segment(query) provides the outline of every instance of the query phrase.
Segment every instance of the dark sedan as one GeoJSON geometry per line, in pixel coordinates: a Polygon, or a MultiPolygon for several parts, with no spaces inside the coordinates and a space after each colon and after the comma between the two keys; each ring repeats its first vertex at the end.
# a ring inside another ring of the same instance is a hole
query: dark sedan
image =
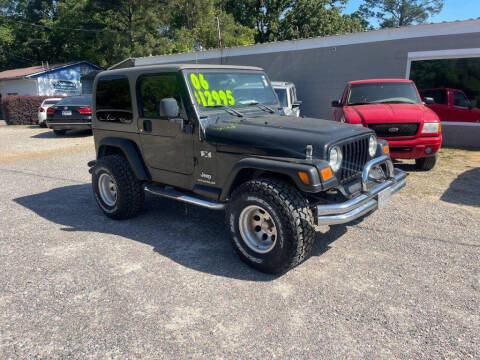
{"type": "Polygon", "coordinates": [[[47,111],[47,121],[46,121],[48,128],[52,129],[56,135],[64,135],[67,130],[78,130],[91,129],[92,109],[92,96],[72,96],[61,99],[55,106],[50,107],[47,111]]]}

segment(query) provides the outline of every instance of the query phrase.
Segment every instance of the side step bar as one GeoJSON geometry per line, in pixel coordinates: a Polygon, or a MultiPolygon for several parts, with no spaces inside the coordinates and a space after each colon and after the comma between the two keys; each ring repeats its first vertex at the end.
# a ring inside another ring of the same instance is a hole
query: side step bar
{"type": "Polygon", "coordinates": [[[157,187],[151,185],[147,185],[144,187],[145,191],[157,196],[173,199],[179,201],[186,203],[195,205],[213,210],[222,210],[225,208],[225,204],[221,203],[215,203],[200,199],[189,196],[170,188],[157,187]]]}

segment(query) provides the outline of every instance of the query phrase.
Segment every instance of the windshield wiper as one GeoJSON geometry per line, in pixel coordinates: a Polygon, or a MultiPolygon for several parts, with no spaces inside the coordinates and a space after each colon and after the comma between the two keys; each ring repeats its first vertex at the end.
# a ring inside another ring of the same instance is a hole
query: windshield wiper
{"type": "Polygon", "coordinates": [[[413,102],[397,100],[393,100],[391,101],[387,101],[379,102],[379,104],[416,104],[413,102]]]}
{"type": "Polygon", "coordinates": [[[211,107],[217,108],[221,108],[231,115],[233,115],[239,117],[244,117],[244,115],[240,112],[232,108],[224,106],[225,105],[216,105],[211,107]]]}
{"type": "Polygon", "coordinates": [[[370,102],[357,102],[355,103],[348,103],[348,106],[352,106],[367,105],[374,104],[370,102]]]}
{"type": "Polygon", "coordinates": [[[264,104],[263,104],[257,103],[259,104],[254,104],[261,109],[270,113],[270,114],[274,114],[275,112],[272,108],[264,104]]]}
{"type": "Polygon", "coordinates": [[[275,112],[272,108],[266,105],[255,101],[252,101],[245,104],[243,105],[251,106],[249,105],[254,105],[260,109],[264,111],[268,112],[272,114],[276,113],[275,112]]]}

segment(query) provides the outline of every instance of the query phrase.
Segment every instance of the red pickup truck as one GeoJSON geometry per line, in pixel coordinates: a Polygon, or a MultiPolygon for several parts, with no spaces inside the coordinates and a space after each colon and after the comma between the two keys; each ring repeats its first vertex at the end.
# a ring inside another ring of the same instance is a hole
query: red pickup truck
{"type": "MultiPolygon", "coordinates": [[[[437,155],[442,143],[441,124],[438,116],[424,104],[416,87],[412,81],[404,79],[375,79],[371,80],[353,81],[348,83],[341,100],[333,101],[334,113],[334,120],[370,128],[375,131],[378,137],[388,141],[393,159],[415,159],[417,168],[425,171],[433,169],[437,160],[437,155]]],[[[433,98],[423,99],[429,103],[434,103],[433,98]]]]}
{"type": "Polygon", "coordinates": [[[434,99],[434,103],[428,105],[428,107],[434,111],[439,117],[441,121],[458,122],[480,122],[480,109],[476,108],[475,102],[471,102],[462,90],[446,88],[440,88],[438,89],[430,89],[422,90],[421,93],[422,97],[426,97],[434,99]]]}

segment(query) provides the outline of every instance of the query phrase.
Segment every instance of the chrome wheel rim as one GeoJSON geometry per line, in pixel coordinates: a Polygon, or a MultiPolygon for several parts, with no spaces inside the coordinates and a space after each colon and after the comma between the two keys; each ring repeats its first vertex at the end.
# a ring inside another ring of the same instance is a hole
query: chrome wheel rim
{"type": "Polygon", "coordinates": [[[99,192],[103,202],[108,206],[112,207],[116,204],[117,198],[117,186],[112,176],[106,173],[102,173],[99,178],[98,183],[99,192]]]}
{"type": "Polygon", "coordinates": [[[254,205],[252,205],[245,208],[241,213],[239,219],[239,228],[241,236],[248,247],[255,252],[262,254],[270,252],[275,246],[277,239],[277,229],[274,221],[271,215],[264,208],[254,205]]]}

